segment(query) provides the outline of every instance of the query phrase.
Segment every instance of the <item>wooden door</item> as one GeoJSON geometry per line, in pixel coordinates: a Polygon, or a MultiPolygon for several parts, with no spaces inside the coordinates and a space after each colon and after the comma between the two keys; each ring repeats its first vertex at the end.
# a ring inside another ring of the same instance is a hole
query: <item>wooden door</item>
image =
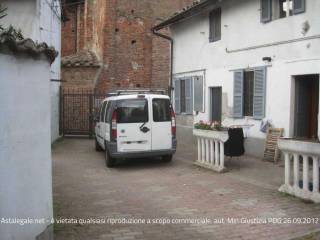
{"type": "Polygon", "coordinates": [[[319,79],[318,75],[306,75],[302,76],[297,76],[295,82],[295,120],[294,125],[295,133],[295,137],[300,138],[313,139],[317,138],[318,121],[319,87],[319,79]]]}

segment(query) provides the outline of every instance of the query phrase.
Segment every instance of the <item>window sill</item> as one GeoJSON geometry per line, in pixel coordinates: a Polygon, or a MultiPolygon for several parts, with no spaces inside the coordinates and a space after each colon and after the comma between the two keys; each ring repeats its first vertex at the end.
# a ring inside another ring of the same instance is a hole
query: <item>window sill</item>
{"type": "Polygon", "coordinates": [[[209,43],[214,43],[220,41],[221,41],[221,39],[217,39],[215,40],[209,40],[209,43]]]}
{"type": "Polygon", "coordinates": [[[275,18],[270,20],[271,21],[261,22],[262,24],[266,24],[274,22],[280,22],[281,20],[283,21],[287,19],[289,19],[297,15],[303,14],[306,12],[302,12],[300,13],[296,13],[292,15],[284,17],[280,18],[282,17],[275,18]]]}
{"type": "Polygon", "coordinates": [[[259,119],[252,116],[245,116],[241,117],[232,117],[233,119],[242,120],[250,120],[257,121],[261,121],[264,119],[259,119]]]}
{"type": "Polygon", "coordinates": [[[193,116],[193,112],[192,114],[190,113],[176,113],[176,115],[181,116],[193,116]]]}

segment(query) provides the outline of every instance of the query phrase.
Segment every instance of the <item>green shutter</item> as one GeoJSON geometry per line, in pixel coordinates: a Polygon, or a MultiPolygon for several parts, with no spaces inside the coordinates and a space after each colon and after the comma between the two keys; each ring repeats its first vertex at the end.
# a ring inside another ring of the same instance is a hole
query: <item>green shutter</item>
{"type": "Polygon", "coordinates": [[[266,88],[266,68],[259,68],[254,70],[254,87],[253,106],[253,117],[256,119],[263,119],[265,116],[265,108],[266,88]]]}
{"type": "Polygon", "coordinates": [[[271,21],[272,19],[272,0],[260,0],[261,10],[261,22],[265,23],[271,21]]]}
{"type": "Polygon", "coordinates": [[[204,112],[203,106],[204,92],[203,85],[203,77],[201,76],[197,76],[192,79],[194,79],[193,83],[194,87],[194,111],[204,112]]]}
{"type": "Polygon", "coordinates": [[[189,77],[185,79],[185,90],[186,106],[186,113],[189,114],[193,114],[193,84],[192,77],[189,77]]]}
{"type": "Polygon", "coordinates": [[[180,79],[175,79],[174,82],[174,98],[175,108],[175,112],[179,114],[181,112],[180,107],[181,106],[180,101],[180,79]]]}
{"type": "Polygon", "coordinates": [[[293,0],[293,14],[297,14],[305,12],[305,0],[293,0]]]}
{"type": "Polygon", "coordinates": [[[240,71],[235,71],[234,74],[234,91],[233,110],[234,114],[233,115],[234,118],[242,118],[243,116],[243,85],[244,71],[242,70],[240,71]]]}

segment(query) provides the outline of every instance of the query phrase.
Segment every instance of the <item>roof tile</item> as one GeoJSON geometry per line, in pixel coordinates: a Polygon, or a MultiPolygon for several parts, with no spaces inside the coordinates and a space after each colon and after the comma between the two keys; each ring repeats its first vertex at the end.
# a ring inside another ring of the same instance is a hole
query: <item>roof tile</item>
{"type": "Polygon", "coordinates": [[[98,67],[101,65],[96,54],[89,50],[82,50],[75,54],[63,57],[61,61],[63,67],[98,67]]]}

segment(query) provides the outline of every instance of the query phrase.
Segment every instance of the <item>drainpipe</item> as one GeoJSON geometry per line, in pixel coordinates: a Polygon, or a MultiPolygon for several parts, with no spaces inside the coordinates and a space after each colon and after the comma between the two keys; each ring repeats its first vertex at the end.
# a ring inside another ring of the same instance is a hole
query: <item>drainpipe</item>
{"type": "Polygon", "coordinates": [[[171,63],[170,70],[170,74],[169,91],[169,96],[171,100],[172,98],[173,82],[173,39],[170,37],[166,35],[160,33],[154,28],[152,28],[152,33],[157,36],[167,40],[170,41],[170,46],[171,50],[170,57],[170,65],[171,63]]]}

